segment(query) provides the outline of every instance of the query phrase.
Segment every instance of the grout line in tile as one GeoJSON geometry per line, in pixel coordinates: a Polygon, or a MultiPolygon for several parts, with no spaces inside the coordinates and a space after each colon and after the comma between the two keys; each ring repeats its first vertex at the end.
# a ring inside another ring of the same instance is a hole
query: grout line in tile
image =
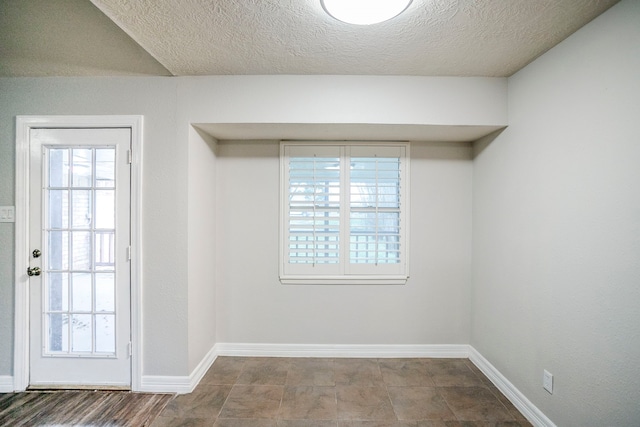
{"type": "MultiPolygon", "coordinates": [[[[279,406],[275,417],[276,423],[277,425],[277,421],[281,419],[281,416],[282,406],[284,398],[286,385],[282,385],[282,394],[280,400],[279,406]]],[[[285,384],[286,384],[286,377],[285,379],[285,384]]],[[[287,375],[288,377],[288,373],[287,371],[287,375]]]]}
{"type": "MultiPolygon", "coordinates": [[[[385,382],[383,377],[382,381],[386,391],[388,399],[395,417],[396,421],[400,421],[398,414],[395,409],[395,404],[394,406],[393,401],[391,398],[389,390],[389,385],[385,382]]],[[[380,372],[381,377],[382,377],[382,373],[379,365],[381,360],[377,359],[377,362],[378,368],[380,372]]]]}
{"type": "Polygon", "coordinates": [[[236,384],[234,383],[229,390],[229,391],[216,416],[214,421],[214,425],[215,423],[220,416],[224,407],[224,406],[231,395],[233,388],[236,384]]]}
{"type": "Polygon", "coordinates": [[[438,395],[442,400],[445,404],[449,410],[453,415],[454,419],[457,421],[461,421],[453,410],[453,409],[449,404],[443,395],[440,393],[439,389],[444,388],[442,387],[435,386],[435,390],[438,395]]]}

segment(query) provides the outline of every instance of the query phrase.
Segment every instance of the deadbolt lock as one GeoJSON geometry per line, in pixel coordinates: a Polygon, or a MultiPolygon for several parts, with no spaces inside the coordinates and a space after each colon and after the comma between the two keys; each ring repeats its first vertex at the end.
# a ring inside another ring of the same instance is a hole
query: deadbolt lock
{"type": "Polygon", "coordinates": [[[34,258],[37,258],[41,256],[41,251],[38,249],[34,249],[36,250],[33,250],[32,254],[34,258]]]}

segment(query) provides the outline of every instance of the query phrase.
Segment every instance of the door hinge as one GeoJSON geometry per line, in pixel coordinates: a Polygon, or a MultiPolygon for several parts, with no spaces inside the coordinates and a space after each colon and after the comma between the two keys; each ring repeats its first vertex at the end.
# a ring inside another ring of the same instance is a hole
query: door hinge
{"type": "Polygon", "coordinates": [[[127,260],[131,261],[131,246],[128,246],[126,250],[126,256],[127,260]]]}
{"type": "Polygon", "coordinates": [[[130,342],[128,342],[128,350],[127,352],[129,357],[133,356],[132,355],[132,343],[130,342]]]}
{"type": "Polygon", "coordinates": [[[132,152],[131,150],[127,150],[127,155],[128,163],[131,164],[132,162],[132,152]]]}

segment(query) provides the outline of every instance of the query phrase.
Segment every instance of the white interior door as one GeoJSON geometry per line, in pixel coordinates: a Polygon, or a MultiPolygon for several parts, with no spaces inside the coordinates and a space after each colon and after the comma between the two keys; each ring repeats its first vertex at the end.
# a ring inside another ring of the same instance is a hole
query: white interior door
{"type": "Polygon", "coordinates": [[[29,213],[29,243],[30,247],[29,288],[30,361],[29,382],[30,387],[55,387],[60,388],[84,386],[127,387],[131,386],[130,331],[130,162],[131,129],[126,128],[102,129],[32,129],[30,134],[29,213]]]}

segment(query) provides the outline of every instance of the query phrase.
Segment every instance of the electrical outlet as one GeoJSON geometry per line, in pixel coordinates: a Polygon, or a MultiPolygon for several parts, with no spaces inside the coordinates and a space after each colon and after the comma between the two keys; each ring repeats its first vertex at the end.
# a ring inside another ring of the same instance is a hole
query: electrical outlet
{"type": "Polygon", "coordinates": [[[543,372],[543,388],[548,392],[553,395],[553,375],[545,369],[543,372]]]}

